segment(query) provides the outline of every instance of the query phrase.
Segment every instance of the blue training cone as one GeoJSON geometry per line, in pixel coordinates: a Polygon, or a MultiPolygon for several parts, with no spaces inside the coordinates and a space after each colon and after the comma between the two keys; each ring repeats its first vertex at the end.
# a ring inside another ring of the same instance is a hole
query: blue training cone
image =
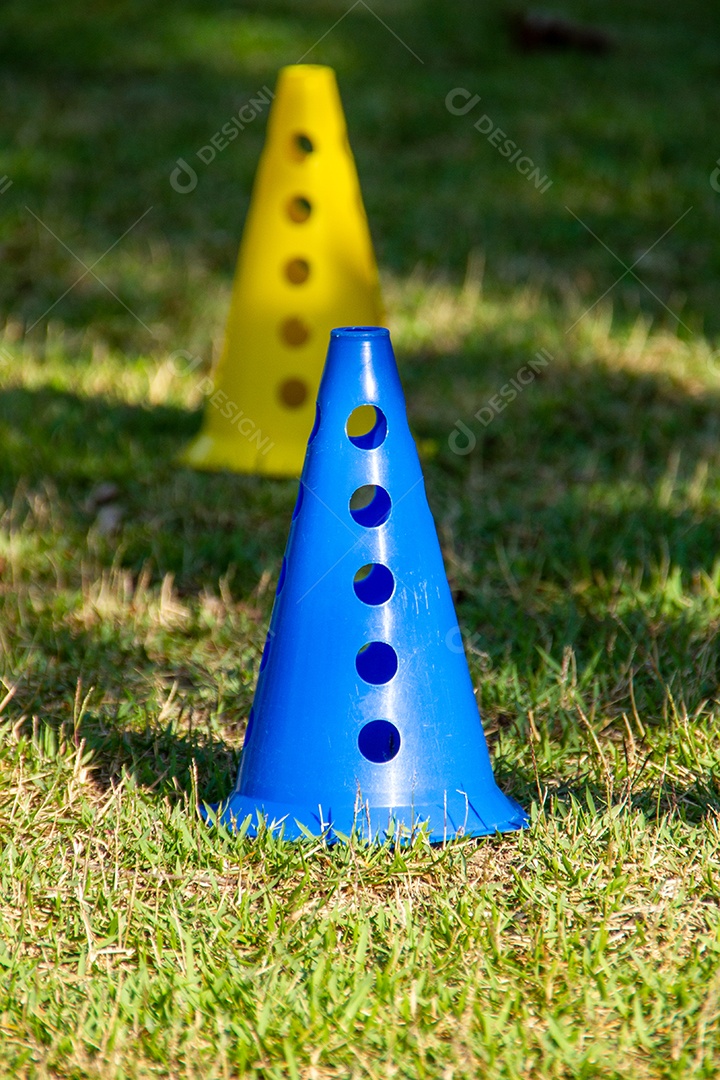
{"type": "Polygon", "coordinates": [[[214,808],[213,817],[234,829],[250,819],[248,831],[254,835],[261,819],[291,840],[308,833],[334,838],[357,832],[367,839],[409,839],[424,826],[431,841],[520,829],[527,825],[526,813],[495,784],[460,636],[433,519],[427,503],[420,463],[407,423],[404,399],[388,331],[374,326],[333,329],[318,398],[316,420],[311,433],[235,789],[230,798],[214,808]]]}

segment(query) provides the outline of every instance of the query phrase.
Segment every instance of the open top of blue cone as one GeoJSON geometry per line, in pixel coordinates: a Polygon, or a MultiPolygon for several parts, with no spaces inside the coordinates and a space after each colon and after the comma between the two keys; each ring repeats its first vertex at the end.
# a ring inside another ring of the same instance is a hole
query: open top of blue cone
{"type": "Polygon", "coordinates": [[[355,338],[359,337],[364,339],[384,337],[389,339],[389,331],[386,327],[368,326],[348,326],[331,329],[330,339],[343,338],[355,338]]]}
{"type": "Polygon", "coordinates": [[[291,840],[308,832],[330,838],[358,833],[368,839],[410,839],[423,829],[432,841],[518,829],[528,824],[524,811],[495,784],[416,449],[408,427],[403,394],[387,329],[379,327],[347,327],[333,330],[318,397],[316,421],[309,442],[235,791],[215,811],[220,822],[238,828],[249,818],[253,834],[261,819],[291,840]]]}

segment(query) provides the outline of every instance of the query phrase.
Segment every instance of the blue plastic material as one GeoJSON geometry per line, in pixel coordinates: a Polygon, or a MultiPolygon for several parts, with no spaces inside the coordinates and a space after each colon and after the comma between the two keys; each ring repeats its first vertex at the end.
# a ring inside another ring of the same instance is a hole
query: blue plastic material
{"type": "Polygon", "coordinates": [[[519,829],[528,825],[524,810],[496,787],[415,445],[407,425],[404,398],[387,329],[371,327],[333,329],[318,399],[317,420],[310,438],[235,790],[229,799],[215,807],[211,817],[237,829],[250,817],[248,832],[254,834],[261,818],[292,840],[308,832],[334,839],[356,832],[368,839],[411,839],[424,824],[431,842],[519,829]],[[354,409],[371,404],[349,421],[354,409]]]}

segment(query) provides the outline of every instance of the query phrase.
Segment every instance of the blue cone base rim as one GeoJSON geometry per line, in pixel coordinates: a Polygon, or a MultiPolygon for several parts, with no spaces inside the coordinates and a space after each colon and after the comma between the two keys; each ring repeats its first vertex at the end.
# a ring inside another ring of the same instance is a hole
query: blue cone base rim
{"type": "MultiPolygon", "coordinates": [[[[495,789],[506,815],[497,820],[490,820],[487,814],[483,817],[475,810],[473,799],[458,795],[447,801],[447,806],[435,804],[410,807],[363,807],[351,816],[346,811],[337,819],[326,809],[318,806],[310,809],[244,796],[236,792],[227,799],[210,806],[202,805],[200,811],[204,820],[224,826],[232,832],[238,832],[249,817],[247,836],[256,837],[262,818],[269,830],[289,841],[300,839],[308,834],[334,843],[354,833],[368,842],[396,839],[405,844],[424,831],[430,843],[439,843],[462,837],[480,837],[521,830],[529,827],[528,816],[518,802],[495,789]]],[[[485,797],[480,794],[475,801],[481,806],[485,797]]]]}

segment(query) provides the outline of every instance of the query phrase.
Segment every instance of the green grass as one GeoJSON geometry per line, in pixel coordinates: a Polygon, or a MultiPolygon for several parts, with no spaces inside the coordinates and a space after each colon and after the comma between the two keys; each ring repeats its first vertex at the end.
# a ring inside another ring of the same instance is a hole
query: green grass
{"type": "Polygon", "coordinates": [[[419,57],[421,63],[360,4],[307,57],[336,66],[381,268],[396,351],[499,784],[532,811],[532,829],[520,836],[401,850],[237,840],[204,827],[194,807],[227,793],[235,774],[296,488],[295,483],[192,473],[172,461],[200,424],[196,381],[173,376],[172,352],[217,356],[242,221],[267,119],[262,115],[180,196],[168,183],[177,158],[193,155],[239,106],[313,45],[347,9],[336,2],[245,4],[183,0],[172,5],[10,3],[0,12],[0,173],[14,182],[0,197],[0,380],[0,950],[0,1075],[38,1077],[474,1078],[716,1077],[720,1071],[720,704],[720,387],[717,229],[720,198],[708,182],[720,150],[719,17],[707,4],[565,3],[558,10],[609,27],[618,45],[608,57],[516,52],[507,39],[503,3],[378,2],[371,7],[419,57]],[[542,195],[472,127],[485,111],[554,181],[542,195]],[[542,348],[553,360],[487,427],[472,417],[542,348]],[[83,269],[33,214],[90,264],[150,207],[150,212],[95,268],[119,300],[89,275],[63,296],[83,269]],[[624,269],[573,213],[629,264],[691,208],[636,269],[655,296],[628,275],[596,304],[624,269]],[[92,496],[99,484],[114,483],[123,515],[113,532],[92,496]],[[475,112],[453,117],[443,102],[455,86],[482,95],[475,112]],[[475,433],[475,450],[458,457],[447,442],[459,419],[475,433]]]}

